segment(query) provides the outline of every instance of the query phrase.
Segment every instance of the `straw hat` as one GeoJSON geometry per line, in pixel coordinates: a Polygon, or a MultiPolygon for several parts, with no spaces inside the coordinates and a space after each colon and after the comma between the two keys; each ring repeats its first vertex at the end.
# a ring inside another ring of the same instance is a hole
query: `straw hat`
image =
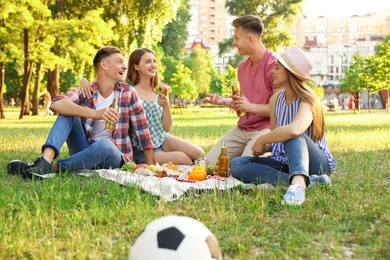
{"type": "Polygon", "coordinates": [[[308,55],[304,52],[300,48],[296,46],[292,46],[284,52],[279,55],[279,54],[275,53],[275,55],[279,62],[287,69],[293,74],[300,79],[304,81],[311,79],[309,74],[313,67],[313,65],[308,55]]]}

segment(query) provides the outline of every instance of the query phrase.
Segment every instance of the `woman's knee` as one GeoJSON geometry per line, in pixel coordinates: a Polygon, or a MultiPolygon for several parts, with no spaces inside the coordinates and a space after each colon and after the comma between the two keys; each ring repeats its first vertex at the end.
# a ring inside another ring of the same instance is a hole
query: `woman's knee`
{"type": "Polygon", "coordinates": [[[242,165],[246,163],[244,162],[247,162],[247,159],[244,157],[236,157],[231,160],[229,164],[229,168],[231,173],[234,177],[241,176],[242,169],[243,169],[242,165]]]}

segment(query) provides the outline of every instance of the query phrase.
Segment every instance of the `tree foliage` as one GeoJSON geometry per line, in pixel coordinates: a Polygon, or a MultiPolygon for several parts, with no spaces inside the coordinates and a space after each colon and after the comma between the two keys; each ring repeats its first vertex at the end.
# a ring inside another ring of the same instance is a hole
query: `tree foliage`
{"type": "Polygon", "coordinates": [[[191,78],[191,71],[189,68],[185,67],[183,63],[179,63],[173,76],[171,80],[171,94],[175,97],[179,98],[181,102],[181,107],[184,107],[184,99],[186,99],[193,100],[196,96],[197,95],[196,88],[195,84],[191,78]]]}
{"type": "Polygon", "coordinates": [[[160,44],[158,45],[162,46],[165,55],[173,57],[178,60],[181,58],[182,54],[188,35],[187,25],[191,18],[189,11],[190,6],[189,5],[189,0],[181,0],[181,4],[177,12],[176,18],[172,22],[167,24],[163,31],[163,36],[160,44]]]}
{"type": "MultiPolygon", "coordinates": [[[[292,26],[294,26],[297,20],[298,15],[302,13],[301,5],[304,0],[249,0],[251,1],[243,0],[226,0],[226,6],[229,14],[235,16],[240,16],[249,14],[258,15],[262,18],[264,25],[264,30],[262,40],[266,47],[271,50],[276,51],[281,46],[291,46],[293,39],[291,32],[292,26]]],[[[220,49],[223,52],[229,49],[231,45],[232,39],[227,39],[226,41],[219,44],[220,49]]]]}
{"type": "Polygon", "coordinates": [[[210,85],[211,75],[215,69],[214,63],[214,59],[210,53],[209,50],[200,48],[200,45],[196,45],[191,51],[190,56],[184,59],[184,65],[192,71],[191,78],[195,84],[197,89],[197,93],[199,94],[201,99],[206,93],[209,93],[210,89],[210,85]]]}
{"type": "MultiPolygon", "coordinates": [[[[182,0],[140,0],[120,1],[98,0],[69,0],[65,1],[51,0],[6,0],[0,0],[0,91],[0,112],[3,112],[3,100],[2,95],[5,90],[5,79],[7,64],[12,64],[16,67],[23,66],[25,71],[17,70],[19,77],[23,77],[23,90],[17,89],[22,87],[15,84],[12,90],[14,95],[19,92],[22,96],[23,102],[22,108],[29,109],[28,102],[33,91],[33,105],[37,110],[39,93],[44,91],[41,88],[41,82],[47,82],[47,88],[53,97],[60,92],[59,75],[68,75],[63,79],[71,81],[63,84],[69,86],[81,77],[93,78],[94,70],[92,66],[92,59],[98,49],[105,45],[115,45],[121,48],[124,54],[128,54],[137,47],[144,46],[148,47],[155,46],[161,41],[163,28],[174,19],[182,0]],[[34,91],[30,90],[34,85],[34,91]]],[[[8,83],[16,80],[7,79],[8,83]]],[[[21,116],[26,112],[21,111],[21,116]]]]}

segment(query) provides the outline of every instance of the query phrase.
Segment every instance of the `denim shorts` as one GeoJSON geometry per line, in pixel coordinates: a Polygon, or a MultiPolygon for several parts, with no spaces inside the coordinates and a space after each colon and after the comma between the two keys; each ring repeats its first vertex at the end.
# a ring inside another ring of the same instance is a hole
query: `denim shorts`
{"type": "MultiPolygon", "coordinates": [[[[145,161],[145,157],[143,151],[137,150],[139,149],[135,146],[133,146],[133,161],[137,164],[144,164],[146,160],[145,161]]],[[[158,147],[157,148],[153,148],[153,152],[159,151],[163,151],[163,148],[165,141],[158,147]]]]}

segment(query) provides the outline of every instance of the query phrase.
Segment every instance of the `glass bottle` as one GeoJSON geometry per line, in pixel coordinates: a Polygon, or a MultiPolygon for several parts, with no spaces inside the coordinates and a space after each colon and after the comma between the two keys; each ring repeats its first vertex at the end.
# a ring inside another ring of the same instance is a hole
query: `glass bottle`
{"type": "MultiPolygon", "coordinates": [[[[119,99],[117,95],[117,92],[114,92],[114,96],[111,106],[110,104],[110,108],[113,108],[118,112],[119,109],[118,102],[119,99]]],[[[114,131],[116,124],[117,123],[114,123],[112,124],[106,121],[104,127],[106,130],[110,131],[114,131]]]]}
{"type": "MultiPolygon", "coordinates": [[[[232,95],[242,96],[242,95],[236,84],[234,79],[232,77],[231,81],[232,95]]],[[[236,110],[236,112],[237,116],[241,117],[245,115],[247,113],[243,111],[236,110]]]]}
{"type": "Polygon", "coordinates": [[[222,141],[221,150],[220,154],[217,161],[217,174],[222,177],[229,177],[230,173],[229,168],[229,159],[227,155],[227,149],[225,141],[222,141]]]}

